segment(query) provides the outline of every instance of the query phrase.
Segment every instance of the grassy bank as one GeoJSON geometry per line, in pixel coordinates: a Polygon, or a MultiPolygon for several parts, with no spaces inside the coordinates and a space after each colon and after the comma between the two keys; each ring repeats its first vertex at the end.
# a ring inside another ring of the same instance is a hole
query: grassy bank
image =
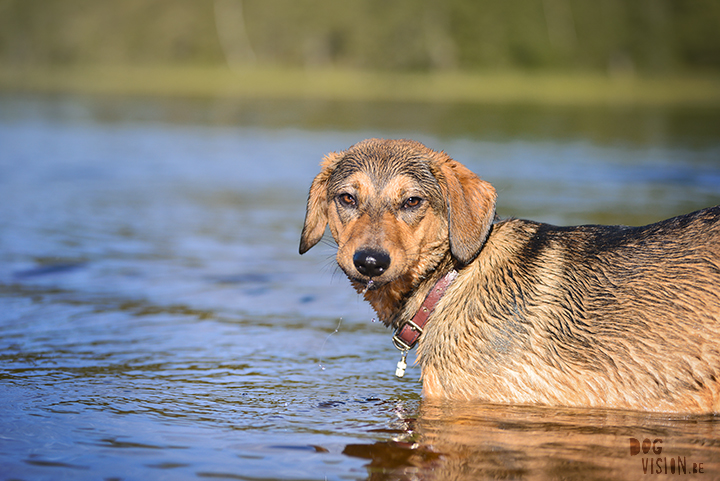
{"type": "Polygon", "coordinates": [[[347,70],[314,70],[263,68],[236,70],[220,67],[180,67],[95,66],[64,68],[9,68],[0,66],[0,91],[10,92],[193,97],[338,100],[359,101],[391,101],[495,104],[581,105],[696,106],[720,107],[720,74],[669,76],[655,78],[635,76],[613,77],[596,74],[495,72],[414,74],[410,73],[378,73],[347,70]]]}

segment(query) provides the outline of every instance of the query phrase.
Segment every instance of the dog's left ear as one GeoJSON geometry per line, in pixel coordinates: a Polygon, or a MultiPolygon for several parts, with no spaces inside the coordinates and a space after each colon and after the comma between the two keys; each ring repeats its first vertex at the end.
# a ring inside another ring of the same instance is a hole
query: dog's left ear
{"type": "Polygon", "coordinates": [[[319,242],[324,234],[328,219],[327,211],[328,207],[327,190],[327,183],[337,163],[343,154],[334,152],[325,156],[321,165],[322,170],[314,179],[311,185],[308,197],[306,214],[299,247],[299,253],[303,254],[319,242]]]}
{"type": "Polygon", "coordinates": [[[450,246],[452,255],[465,264],[469,263],[479,252],[486,240],[495,217],[496,191],[488,182],[484,181],[464,166],[448,157],[440,165],[440,169],[445,179],[444,191],[447,202],[450,246]]]}

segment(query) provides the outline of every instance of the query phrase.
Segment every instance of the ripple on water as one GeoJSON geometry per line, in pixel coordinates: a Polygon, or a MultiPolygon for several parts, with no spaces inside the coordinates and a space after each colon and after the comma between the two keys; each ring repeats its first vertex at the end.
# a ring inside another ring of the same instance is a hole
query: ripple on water
{"type": "MultiPolygon", "coordinates": [[[[345,148],[368,134],[139,123],[65,122],[30,115],[17,121],[4,117],[0,123],[0,188],[6,201],[0,207],[0,461],[5,479],[485,479],[638,479],[652,455],[630,455],[629,439],[662,439],[662,458],[687,460],[687,470],[702,463],[708,480],[720,474],[720,424],[715,417],[662,416],[639,413],[422,402],[416,366],[401,381],[393,376],[398,356],[387,332],[334,266],[332,242],[321,243],[305,256],[296,254],[308,186],[324,153],[345,148]]],[[[419,136],[433,147],[445,149],[499,188],[499,213],[561,223],[590,222],[643,223],[720,202],[718,143],[695,149],[683,146],[599,145],[571,140],[493,142],[419,136]]]]}

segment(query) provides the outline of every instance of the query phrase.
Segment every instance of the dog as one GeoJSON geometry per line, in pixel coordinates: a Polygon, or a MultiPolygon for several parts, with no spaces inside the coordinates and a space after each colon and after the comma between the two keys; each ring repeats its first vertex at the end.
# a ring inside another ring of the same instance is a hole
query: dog
{"type": "Polygon", "coordinates": [[[368,139],[344,151],[327,154],[310,188],[299,250],[302,255],[321,240],[327,226],[337,244],[336,261],[355,289],[370,303],[383,323],[396,329],[395,344],[405,352],[416,344],[425,398],[475,400],[491,403],[531,404],[688,413],[720,413],[720,205],[642,227],[588,225],[563,227],[513,218],[501,220],[495,215],[496,189],[447,155],[410,140],[368,139]]]}

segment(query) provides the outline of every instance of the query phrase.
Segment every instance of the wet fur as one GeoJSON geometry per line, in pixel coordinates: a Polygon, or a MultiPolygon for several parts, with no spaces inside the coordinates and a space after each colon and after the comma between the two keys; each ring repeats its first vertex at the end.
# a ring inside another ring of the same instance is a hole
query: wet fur
{"type": "Polygon", "coordinates": [[[363,294],[386,324],[395,327],[412,318],[434,283],[453,268],[460,273],[435,309],[418,344],[418,362],[422,369],[423,390],[425,397],[588,407],[602,407],[671,412],[720,413],[720,207],[711,208],[642,227],[598,226],[559,227],[520,219],[496,220],[494,188],[457,162],[416,142],[370,139],[341,152],[328,155],[311,187],[299,252],[304,253],[321,239],[327,224],[338,245],[337,261],[357,291],[363,294]],[[353,264],[354,252],[369,248],[388,253],[392,261],[387,271],[372,279],[360,273],[353,264]],[[409,209],[409,198],[422,198],[420,205],[409,209]],[[352,197],[354,206],[343,202],[352,197]]]}

